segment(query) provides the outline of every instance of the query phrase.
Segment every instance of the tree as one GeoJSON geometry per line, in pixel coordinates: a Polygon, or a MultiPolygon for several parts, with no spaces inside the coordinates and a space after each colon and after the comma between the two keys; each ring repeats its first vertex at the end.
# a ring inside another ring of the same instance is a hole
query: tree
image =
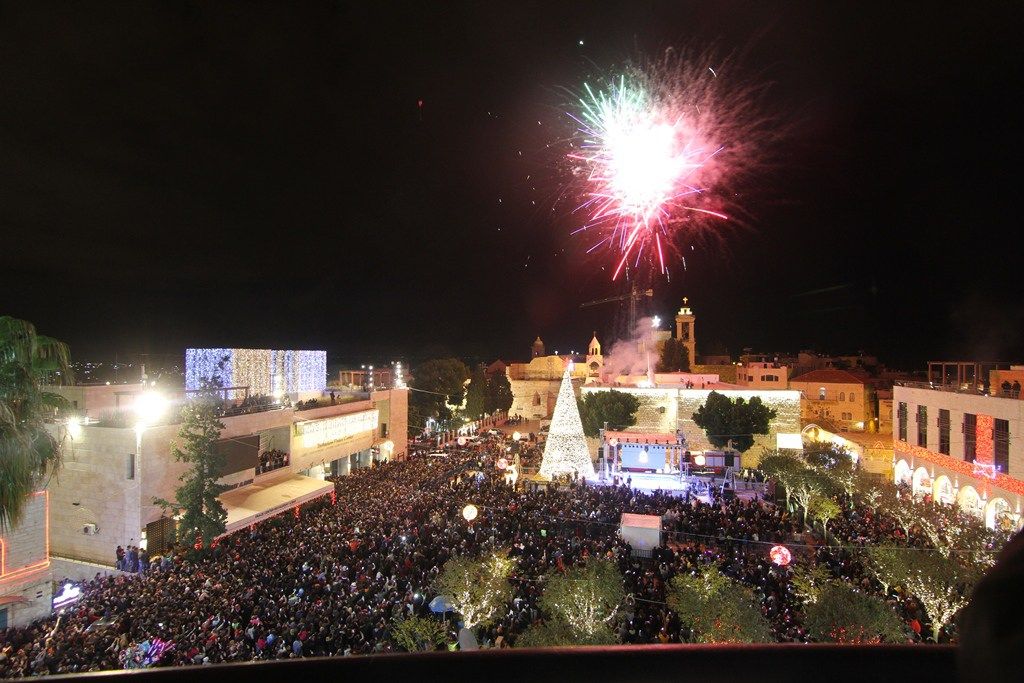
{"type": "Polygon", "coordinates": [[[772,640],[770,626],[762,614],[751,589],[728,578],[713,564],[701,568],[696,574],[677,575],[671,579],[668,590],[668,604],[684,624],[688,624],[698,643],[745,643],[768,642],[772,640]]]}
{"type": "Polygon", "coordinates": [[[771,478],[784,488],[787,511],[790,507],[792,492],[798,481],[799,475],[806,469],[806,465],[798,458],[786,453],[776,450],[766,450],[760,459],[759,468],[766,478],[771,478]]]}
{"type": "Polygon", "coordinates": [[[462,404],[465,381],[469,378],[469,372],[465,364],[454,358],[428,360],[415,369],[410,386],[413,390],[410,395],[410,402],[415,409],[414,414],[423,420],[430,418],[448,422],[453,416],[450,406],[462,404]]]}
{"type": "Polygon", "coordinates": [[[478,364],[472,373],[469,384],[466,390],[465,401],[466,405],[464,413],[469,418],[473,420],[480,418],[486,410],[487,396],[487,379],[484,366],[482,364],[478,364]]]}
{"type": "Polygon", "coordinates": [[[592,392],[577,400],[585,436],[596,437],[606,421],[611,429],[621,430],[633,425],[639,408],[639,399],[634,395],[624,392],[612,390],[608,391],[592,392]]]}
{"type": "Polygon", "coordinates": [[[971,592],[981,573],[981,568],[961,563],[958,559],[945,557],[937,551],[905,549],[903,564],[905,571],[902,577],[893,577],[893,583],[900,583],[921,602],[931,622],[932,635],[936,643],[942,629],[949,624],[970,599],[971,592]]]}
{"type": "Polygon", "coordinates": [[[704,430],[710,442],[717,447],[726,446],[731,440],[735,449],[741,452],[747,452],[754,442],[754,434],[768,434],[770,420],[776,417],[776,411],[764,405],[759,397],[754,397],[748,402],[742,398],[731,399],[713,390],[707,400],[693,415],[694,422],[704,430]]]}
{"type": "Polygon", "coordinates": [[[488,413],[494,413],[498,411],[508,411],[512,405],[514,396],[506,372],[492,373],[487,382],[487,391],[485,399],[485,411],[488,413]]]}
{"type": "Polygon", "coordinates": [[[891,586],[898,585],[907,572],[906,555],[908,551],[900,547],[886,543],[865,547],[865,563],[867,568],[881,584],[885,593],[888,594],[891,586]]]}
{"type": "Polygon", "coordinates": [[[668,338],[663,344],[657,367],[657,372],[689,372],[691,359],[689,357],[689,351],[686,345],[680,340],[673,338],[668,338]]]}
{"type": "Polygon", "coordinates": [[[516,639],[515,646],[519,648],[556,647],[591,645],[609,645],[617,642],[616,635],[608,625],[602,625],[592,636],[586,637],[574,632],[566,622],[558,619],[551,619],[544,622],[531,625],[516,639]]]}
{"type": "Polygon", "coordinates": [[[792,477],[792,497],[802,512],[803,520],[806,525],[812,502],[819,497],[825,497],[829,494],[831,484],[825,474],[815,468],[805,467],[792,477]]]}
{"type": "Polygon", "coordinates": [[[806,605],[804,612],[804,624],[808,631],[817,641],[860,644],[884,642],[902,642],[909,634],[907,627],[891,607],[879,599],[857,591],[847,584],[830,580],[821,588],[815,601],[806,605]]]}
{"type": "Polygon", "coordinates": [[[391,633],[396,643],[408,652],[427,651],[433,651],[444,645],[447,640],[446,632],[444,626],[436,620],[428,617],[410,616],[411,617],[397,619],[394,623],[391,633]]]}
{"type": "Polygon", "coordinates": [[[1006,533],[989,530],[980,519],[965,513],[956,506],[940,504],[920,504],[914,507],[920,508],[920,515],[917,521],[922,533],[946,559],[956,553],[965,561],[987,567],[994,565],[997,552],[1007,540],[1006,533]]]}
{"type": "Polygon", "coordinates": [[[513,593],[512,587],[508,580],[516,564],[505,551],[498,551],[480,558],[458,556],[448,560],[435,580],[434,587],[438,594],[445,596],[456,611],[462,616],[464,626],[469,629],[489,623],[511,600],[513,593]]]}
{"type": "Polygon", "coordinates": [[[176,461],[191,465],[178,479],[183,483],[176,489],[174,502],[155,498],[154,503],[177,514],[182,514],[178,527],[179,537],[209,547],[215,538],[225,532],[227,512],[217,497],[229,487],[216,483],[224,471],[225,457],[216,447],[223,425],[218,418],[219,399],[216,390],[220,383],[217,377],[204,381],[199,392],[185,403],[182,409],[182,424],[178,434],[180,445],[176,443],[172,452],[176,461]]]}
{"type": "Polygon", "coordinates": [[[828,442],[811,442],[804,445],[804,458],[810,466],[826,474],[837,494],[840,490],[846,496],[852,508],[854,494],[859,482],[858,474],[851,452],[841,446],[828,442]]]}
{"type": "Polygon", "coordinates": [[[809,505],[808,514],[821,524],[823,534],[827,539],[827,526],[829,522],[840,514],[841,510],[840,506],[831,498],[821,496],[812,500],[809,505]]]}
{"type": "Polygon", "coordinates": [[[791,564],[792,573],[790,582],[795,593],[803,600],[805,605],[812,604],[818,600],[825,585],[831,580],[831,576],[823,565],[817,564],[811,566],[791,564]]]}
{"type": "Polygon", "coordinates": [[[63,396],[43,390],[44,384],[71,382],[69,351],[63,342],[38,334],[31,322],[0,315],[0,532],[11,529],[21,521],[25,502],[47,475],[60,467],[63,436],[47,430],[46,420],[70,411],[70,404],[63,396]]]}
{"type": "Polygon", "coordinates": [[[622,577],[615,564],[607,560],[590,558],[582,564],[571,568],[564,573],[549,576],[539,603],[541,609],[554,618],[568,625],[573,635],[580,643],[606,639],[609,630],[608,625],[615,615],[625,596],[622,584],[622,577]]]}

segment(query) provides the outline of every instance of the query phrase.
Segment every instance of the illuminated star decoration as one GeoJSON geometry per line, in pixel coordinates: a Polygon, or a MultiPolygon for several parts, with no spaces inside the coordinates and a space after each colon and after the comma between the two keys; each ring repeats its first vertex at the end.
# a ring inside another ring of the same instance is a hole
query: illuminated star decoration
{"type": "Polygon", "coordinates": [[[655,315],[652,319],[652,328],[656,329],[660,327],[661,320],[659,316],[655,315]]]}
{"type": "Polygon", "coordinates": [[[568,157],[579,177],[585,178],[581,202],[575,210],[587,216],[585,223],[573,232],[594,231],[601,237],[588,249],[589,253],[605,245],[617,253],[613,281],[630,261],[637,267],[644,256],[656,264],[660,273],[667,275],[665,250],[674,246],[674,236],[684,224],[696,228],[698,219],[720,221],[729,218],[722,210],[730,194],[723,183],[731,180],[736,166],[747,165],[747,161],[734,162],[746,153],[731,135],[747,133],[754,123],[748,123],[742,94],[734,95],[719,87],[718,72],[690,61],[668,57],[657,65],[629,70],[600,89],[585,83],[578,99],[578,111],[568,113],[576,128],[568,157]]]}

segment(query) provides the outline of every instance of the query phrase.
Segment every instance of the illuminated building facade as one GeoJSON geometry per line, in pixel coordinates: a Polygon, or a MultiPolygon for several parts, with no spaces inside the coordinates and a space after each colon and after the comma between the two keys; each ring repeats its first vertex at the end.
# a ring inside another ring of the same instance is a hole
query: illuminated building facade
{"type": "Polygon", "coordinates": [[[921,382],[898,382],[894,388],[893,405],[894,478],[896,483],[908,485],[916,495],[947,504],[956,504],[964,511],[984,519],[988,526],[1019,527],[1024,503],[1024,400],[983,393],[974,386],[965,386],[958,383],[945,385],[921,382]]]}
{"type": "Polygon", "coordinates": [[[17,526],[0,534],[0,630],[12,626],[25,626],[37,619],[49,616],[51,609],[52,589],[49,548],[49,499],[47,491],[37,491],[26,501],[22,520],[17,526]]]}
{"type": "Polygon", "coordinates": [[[257,396],[262,395],[278,397],[291,396],[322,392],[326,386],[326,351],[213,348],[188,348],[185,354],[185,390],[195,390],[200,388],[203,381],[217,376],[225,387],[248,387],[250,395],[257,396]]]}

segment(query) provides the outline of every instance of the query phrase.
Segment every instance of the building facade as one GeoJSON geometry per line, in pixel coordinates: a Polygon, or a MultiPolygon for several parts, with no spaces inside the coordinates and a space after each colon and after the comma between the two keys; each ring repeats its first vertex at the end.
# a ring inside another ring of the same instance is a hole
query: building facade
{"type": "Polygon", "coordinates": [[[988,527],[1003,526],[1018,528],[1024,503],[1024,400],[978,393],[973,389],[962,390],[955,386],[935,387],[929,383],[899,382],[894,388],[894,478],[896,483],[908,485],[915,494],[939,502],[958,505],[964,511],[982,518],[988,527]]]}
{"type": "Polygon", "coordinates": [[[802,374],[790,380],[790,388],[799,391],[801,396],[801,418],[806,424],[811,422],[834,427],[841,431],[877,431],[874,390],[862,376],[844,370],[822,369],[802,374]]]}
{"type": "MultiPolygon", "coordinates": [[[[228,532],[334,490],[326,476],[342,476],[358,468],[370,466],[373,460],[405,457],[407,440],[407,390],[386,390],[364,394],[364,399],[303,410],[275,405],[267,409],[222,417],[223,428],[218,446],[227,461],[219,482],[232,488],[220,497],[228,513],[228,532]]],[[[116,545],[150,546],[151,554],[165,551],[168,519],[154,499],[172,500],[186,465],[175,460],[172,454],[181,424],[157,421],[151,426],[137,424],[128,417],[116,419],[76,423],[65,451],[63,469],[50,481],[50,540],[54,555],[111,565],[116,545]]]]}
{"type": "Polygon", "coordinates": [[[22,520],[19,525],[0,534],[0,630],[7,627],[24,626],[37,619],[48,616],[51,610],[52,588],[49,548],[49,499],[47,491],[37,491],[26,501],[22,520]]]}
{"type": "Polygon", "coordinates": [[[736,368],[736,383],[742,386],[761,389],[789,389],[789,368],[776,362],[762,361],[751,361],[743,363],[736,368]]]}
{"type": "MultiPolygon", "coordinates": [[[[520,416],[528,420],[541,420],[550,419],[553,414],[564,370],[570,359],[557,356],[537,356],[528,363],[510,363],[506,370],[513,395],[513,402],[508,411],[508,416],[520,416]]],[[[573,366],[572,375],[573,387],[577,393],[590,372],[588,364],[578,363],[573,366]]]]}

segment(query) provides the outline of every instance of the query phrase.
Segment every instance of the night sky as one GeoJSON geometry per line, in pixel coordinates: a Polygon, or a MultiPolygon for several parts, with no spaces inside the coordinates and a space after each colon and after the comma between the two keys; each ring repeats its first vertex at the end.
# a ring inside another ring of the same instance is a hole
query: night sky
{"type": "Polygon", "coordinates": [[[1024,360],[1024,305],[1020,240],[1021,11],[1016,3],[632,2],[612,3],[174,3],[2,3],[0,12],[0,313],[30,319],[44,332],[68,341],[76,358],[182,353],[183,347],[209,345],[328,349],[332,363],[414,359],[449,352],[469,358],[523,358],[538,333],[557,350],[582,349],[595,328],[604,337],[614,329],[615,306],[579,309],[580,303],[621,293],[608,275],[608,254],[585,255],[564,197],[571,178],[555,167],[551,145],[570,133],[567,90],[633,60],[688,46],[742,56],[745,76],[770,86],[763,102],[786,135],[743,195],[745,220],[723,228],[722,240],[696,245],[668,282],[657,280],[652,312],[669,318],[687,294],[697,314],[699,345],[718,341],[736,355],[743,348],[875,353],[892,365],[915,369],[932,357],[1024,360]]]}

